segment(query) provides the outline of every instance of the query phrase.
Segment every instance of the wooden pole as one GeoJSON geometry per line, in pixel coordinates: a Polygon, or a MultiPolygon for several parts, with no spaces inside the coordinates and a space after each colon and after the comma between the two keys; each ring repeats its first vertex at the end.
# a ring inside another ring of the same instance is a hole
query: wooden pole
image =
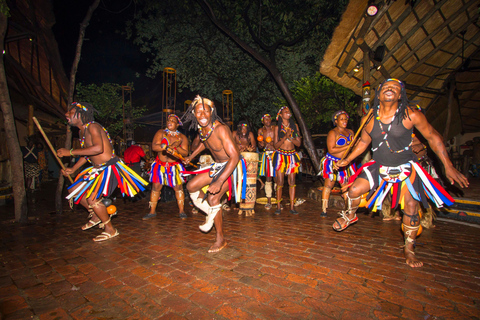
{"type": "Polygon", "coordinates": [[[368,121],[372,118],[373,112],[373,108],[371,107],[367,114],[364,118],[360,125],[360,126],[351,142],[348,147],[346,151],[344,153],[340,161],[345,159],[348,155],[352,147],[356,144],[358,135],[359,135],[368,121]]]}
{"type": "MultiPolygon", "coordinates": [[[[37,126],[42,135],[46,141],[50,149],[63,170],[65,170],[66,169],[62,161],[58,157],[56,153],[56,151],[53,147],[51,143],[46,135],[38,121],[34,116],[33,119],[33,120],[37,126]]],[[[68,175],[67,177],[68,177],[70,182],[73,183],[73,182],[72,178],[68,175]]]]}

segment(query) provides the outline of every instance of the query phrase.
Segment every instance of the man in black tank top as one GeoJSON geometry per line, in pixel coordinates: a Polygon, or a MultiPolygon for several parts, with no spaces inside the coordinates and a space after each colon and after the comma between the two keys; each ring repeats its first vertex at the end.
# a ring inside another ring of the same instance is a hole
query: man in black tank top
{"type": "Polygon", "coordinates": [[[421,233],[420,221],[418,212],[420,203],[426,208],[430,199],[439,207],[453,204],[453,199],[446,192],[418,163],[417,158],[412,150],[413,126],[422,134],[445,167],[445,174],[451,184],[457,183],[463,188],[469,186],[466,177],[456,170],[449,159],[441,135],[430,125],[418,106],[413,106],[409,103],[403,83],[396,79],[388,79],[378,87],[373,106],[373,116],[367,122],[361,133],[360,140],[349,156],[335,164],[338,169],[344,167],[364,152],[371,143],[372,147],[372,160],[362,166],[350,180],[349,189],[347,195],[347,210],[340,212],[341,217],[336,220],[333,226],[335,231],[342,231],[352,224],[357,222],[356,210],[360,203],[362,195],[368,193],[366,206],[374,211],[381,210],[382,203],[388,193],[392,193],[392,209],[399,204],[404,212],[402,225],[405,241],[404,254],[407,264],[412,267],[420,267],[424,264],[416,259],[414,251],[416,236],[421,233]]]}

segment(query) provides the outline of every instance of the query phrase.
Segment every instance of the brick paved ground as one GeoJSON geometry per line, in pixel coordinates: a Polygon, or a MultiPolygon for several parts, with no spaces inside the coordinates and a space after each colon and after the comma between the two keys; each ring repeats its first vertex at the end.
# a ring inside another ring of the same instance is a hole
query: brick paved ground
{"type": "MultiPolygon", "coordinates": [[[[159,204],[160,214],[153,221],[141,221],[148,205],[146,199],[135,203],[115,201],[120,213],[113,220],[121,235],[105,243],[94,243],[91,239],[101,231],[96,227],[87,231],[80,231],[81,224],[86,222],[86,210],[68,211],[60,217],[48,213],[53,210],[51,191],[38,193],[34,204],[30,202],[33,219],[26,225],[15,224],[4,217],[13,218],[12,207],[5,207],[11,212],[2,214],[3,220],[0,224],[0,311],[4,319],[298,319],[478,319],[480,315],[480,233],[477,227],[437,221],[436,228],[424,231],[419,240],[417,256],[426,263],[423,268],[413,269],[405,265],[401,249],[403,242],[398,222],[383,223],[380,218],[361,216],[359,222],[340,234],[330,228],[335,215],[332,209],[326,219],[319,218],[320,203],[309,200],[298,208],[300,215],[294,216],[284,211],[279,217],[257,205],[255,217],[238,216],[235,212],[226,214],[224,220],[229,246],[218,254],[206,254],[214,239],[214,232],[202,234],[197,227],[205,219],[202,214],[192,215],[188,206],[188,220],[178,220],[174,202],[159,204]]],[[[301,195],[305,196],[308,185],[299,185],[301,195]]]]}

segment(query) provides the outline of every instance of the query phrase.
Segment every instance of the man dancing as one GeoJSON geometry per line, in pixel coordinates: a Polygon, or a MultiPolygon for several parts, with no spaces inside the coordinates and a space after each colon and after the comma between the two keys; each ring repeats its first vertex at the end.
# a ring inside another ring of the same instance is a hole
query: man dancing
{"type": "Polygon", "coordinates": [[[167,117],[167,129],[162,129],[157,131],[152,142],[152,150],[157,152],[157,157],[151,166],[150,177],[150,181],[152,184],[152,189],[149,202],[150,212],[141,219],[147,220],[156,216],[156,209],[163,185],[174,189],[179,211],[179,217],[183,219],[187,218],[184,208],[184,201],[185,197],[183,189],[184,180],[182,174],[185,169],[182,163],[175,157],[168,153],[168,150],[174,150],[184,157],[188,155],[189,150],[188,145],[188,140],[186,136],[178,131],[177,127],[183,124],[178,116],[172,114],[167,117]]]}
{"type": "Polygon", "coordinates": [[[246,121],[240,121],[237,127],[237,130],[233,132],[233,136],[234,140],[238,147],[240,152],[256,152],[256,141],[250,127],[246,121]]]}
{"type": "MultiPolygon", "coordinates": [[[[206,222],[198,227],[204,232],[209,232],[215,223],[216,230],[216,241],[207,252],[211,253],[218,252],[227,246],[227,242],[224,237],[223,229],[222,206],[220,202],[221,198],[229,189],[230,182],[228,180],[234,172],[240,159],[240,154],[237,146],[233,140],[232,134],[228,127],[222,123],[216,112],[213,102],[209,99],[203,98],[197,95],[187,111],[185,115],[185,122],[191,122],[191,128],[198,128],[201,142],[191,155],[185,158],[184,163],[188,163],[204,150],[209,149],[215,161],[210,168],[196,172],[196,176],[188,182],[187,187],[194,205],[207,214],[206,222]],[[205,191],[201,189],[208,185],[205,191]]],[[[230,192],[229,197],[233,194],[230,192]]]]}
{"type": "Polygon", "coordinates": [[[102,201],[102,197],[108,197],[119,186],[123,195],[135,196],[139,191],[143,191],[148,183],[127,166],[115,155],[109,134],[102,126],[94,121],[94,111],[96,111],[90,103],[74,102],[65,115],[70,126],[79,127],[81,149],[70,149],[60,148],[57,152],[58,157],[70,156],[74,157],[82,156],[73,167],[62,170],[62,174],[69,175],[73,173],[88,161],[93,165],[78,174],[73,184],[69,187],[70,193],[66,199],[74,198],[76,204],[80,203],[89,211],[91,220],[81,229],[86,230],[98,225],[106,230],[92,240],[99,242],[107,240],[119,235],[118,231],[114,228],[106,208],[102,201]]]}
{"type": "Polygon", "coordinates": [[[258,129],[258,144],[259,148],[263,148],[264,151],[261,156],[261,163],[259,172],[259,176],[266,176],[265,188],[265,192],[267,199],[267,204],[265,204],[265,209],[270,210],[272,206],[271,204],[271,200],[273,189],[273,185],[272,181],[275,176],[275,171],[273,165],[273,154],[275,150],[274,145],[274,139],[276,126],[272,125],[272,119],[269,114],[265,114],[261,119],[264,126],[258,129]]]}
{"type": "Polygon", "coordinates": [[[319,175],[322,175],[325,180],[322,193],[322,211],[320,215],[323,218],[327,217],[327,211],[330,193],[336,181],[342,186],[346,185],[350,176],[354,174],[356,170],[355,164],[353,163],[347,167],[341,168],[338,170],[334,170],[334,164],[340,160],[350,144],[354,136],[353,131],[347,128],[349,117],[345,111],[341,110],[336,112],[332,116],[332,121],[335,127],[334,129],[330,130],[327,136],[327,147],[328,151],[325,157],[322,159],[320,168],[321,168],[319,175]]]}
{"type": "Polygon", "coordinates": [[[404,84],[396,79],[388,79],[377,88],[373,109],[373,117],[365,126],[357,145],[347,158],[336,163],[336,169],[346,166],[359,155],[363,153],[371,142],[373,155],[372,160],[363,165],[351,179],[353,183],[348,191],[347,198],[348,209],[340,213],[341,217],[335,221],[333,228],[337,231],[342,231],[350,225],[358,221],[356,214],[361,195],[369,191],[367,206],[376,210],[381,210],[383,200],[388,193],[392,193],[392,209],[399,205],[404,212],[402,225],[405,239],[404,254],[407,264],[412,267],[420,267],[424,264],[415,258],[414,254],[415,242],[419,228],[420,221],[418,213],[420,201],[426,208],[428,205],[427,198],[431,199],[440,208],[443,204],[451,205],[454,201],[446,192],[417,162],[417,157],[412,150],[414,126],[422,134],[445,167],[446,176],[452,185],[455,181],[462,187],[468,187],[468,180],[454,168],[448,157],[442,138],[438,133],[428,122],[422,112],[410,104],[407,98],[404,84]]]}
{"type": "Polygon", "coordinates": [[[281,201],[285,175],[288,175],[289,192],[290,202],[290,213],[296,215],[299,213],[294,209],[295,197],[295,179],[297,172],[298,174],[301,159],[295,149],[301,145],[301,138],[299,134],[299,130],[297,125],[294,121],[291,113],[288,107],[284,106],[278,111],[276,119],[278,120],[277,130],[275,130],[274,141],[274,146],[276,150],[273,157],[273,161],[276,173],[275,172],[277,187],[276,193],[277,199],[277,209],[275,212],[278,216],[281,212],[281,201]]]}

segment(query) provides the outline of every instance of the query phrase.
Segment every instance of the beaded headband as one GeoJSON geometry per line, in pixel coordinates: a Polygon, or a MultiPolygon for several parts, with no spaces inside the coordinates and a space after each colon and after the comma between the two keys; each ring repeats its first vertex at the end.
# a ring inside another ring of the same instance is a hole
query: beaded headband
{"type": "Polygon", "coordinates": [[[184,125],[183,124],[181,120],[177,115],[173,114],[172,114],[167,118],[174,117],[178,120],[178,125],[180,126],[184,125]]]}
{"type": "Polygon", "coordinates": [[[400,87],[405,88],[405,84],[401,81],[397,79],[393,78],[388,78],[390,79],[386,79],[380,86],[381,88],[386,82],[393,81],[397,82],[402,86],[400,87]]]}
{"type": "Polygon", "coordinates": [[[276,120],[278,121],[278,119],[282,111],[286,108],[289,108],[287,106],[283,106],[278,112],[276,116],[276,120]]]}
{"type": "Polygon", "coordinates": [[[73,102],[71,105],[79,108],[85,111],[86,111],[88,110],[89,109],[79,103],[77,102],[73,102]]]}
{"type": "Polygon", "coordinates": [[[264,120],[266,117],[270,117],[271,119],[271,115],[270,114],[266,114],[262,116],[261,121],[264,122],[264,120]]]}

